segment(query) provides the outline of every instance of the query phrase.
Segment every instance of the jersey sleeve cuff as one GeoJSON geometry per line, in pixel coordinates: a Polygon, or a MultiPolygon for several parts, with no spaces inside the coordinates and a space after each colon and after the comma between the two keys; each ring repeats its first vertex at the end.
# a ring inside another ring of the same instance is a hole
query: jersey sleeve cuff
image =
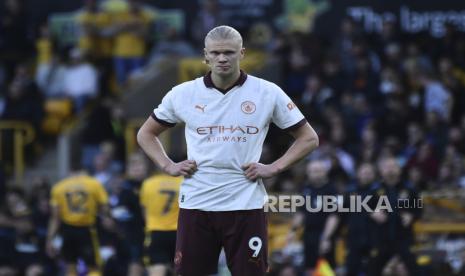
{"type": "Polygon", "coordinates": [[[299,128],[307,123],[307,120],[304,118],[295,124],[291,126],[284,129],[284,131],[291,132],[289,131],[293,131],[299,128]]]}
{"type": "Polygon", "coordinates": [[[174,123],[171,123],[158,118],[157,117],[154,112],[153,114],[152,112],[151,116],[153,119],[162,125],[168,127],[173,127],[177,124],[174,123]]]}

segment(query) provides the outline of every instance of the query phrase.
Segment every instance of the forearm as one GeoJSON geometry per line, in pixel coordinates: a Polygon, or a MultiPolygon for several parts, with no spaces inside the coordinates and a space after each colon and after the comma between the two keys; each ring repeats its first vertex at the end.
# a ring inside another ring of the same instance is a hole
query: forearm
{"type": "Polygon", "coordinates": [[[138,132],[137,138],[138,144],[155,164],[164,171],[169,165],[174,163],[167,155],[165,151],[161,142],[157,136],[142,129],[138,132]]]}
{"type": "Polygon", "coordinates": [[[51,217],[49,223],[47,233],[47,241],[50,242],[52,241],[56,234],[57,234],[60,223],[59,219],[56,217],[51,217]]]}
{"type": "Polygon", "coordinates": [[[325,225],[321,238],[323,239],[327,239],[331,238],[335,231],[339,223],[339,219],[337,215],[333,214],[329,216],[325,224],[325,225]]]}
{"type": "Polygon", "coordinates": [[[278,173],[284,171],[297,162],[306,156],[318,146],[318,138],[315,132],[311,129],[313,133],[310,135],[302,135],[296,138],[294,142],[286,152],[285,154],[275,161],[271,164],[276,167],[278,173]]]}
{"type": "Polygon", "coordinates": [[[295,231],[303,225],[304,217],[304,215],[300,212],[296,212],[294,216],[291,223],[291,230],[294,231],[295,231]]]}

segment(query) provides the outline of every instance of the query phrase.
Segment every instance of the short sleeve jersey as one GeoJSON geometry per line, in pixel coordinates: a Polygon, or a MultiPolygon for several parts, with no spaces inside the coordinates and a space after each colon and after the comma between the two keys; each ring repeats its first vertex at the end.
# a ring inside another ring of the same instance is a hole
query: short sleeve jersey
{"type": "Polygon", "coordinates": [[[275,123],[280,129],[285,129],[299,125],[305,122],[304,116],[290,99],[277,85],[262,79],[241,72],[239,83],[224,94],[212,85],[210,75],[180,84],[167,93],[158,107],[154,110],[152,117],[159,122],[168,126],[172,126],[178,123],[184,122],[188,159],[196,161],[198,169],[191,178],[186,178],[182,184],[179,199],[180,208],[197,209],[208,211],[224,211],[258,209],[262,208],[266,199],[266,192],[261,180],[253,182],[247,179],[241,166],[247,163],[259,161],[263,144],[271,122],[275,123]]]}
{"type": "Polygon", "coordinates": [[[141,205],[145,208],[146,224],[146,230],[151,231],[175,231],[177,228],[177,222],[179,211],[179,207],[177,199],[179,195],[179,191],[183,178],[181,177],[174,177],[166,175],[158,175],[151,177],[144,181],[140,193],[140,199],[141,205]]]}
{"type": "Polygon", "coordinates": [[[59,208],[59,216],[61,221],[69,225],[76,226],[91,226],[95,224],[99,206],[108,203],[108,196],[102,184],[96,179],[92,177],[84,175],[79,175],[67,178],[59,182],[52,188],[51,195],[51,205],[59,208]]]}

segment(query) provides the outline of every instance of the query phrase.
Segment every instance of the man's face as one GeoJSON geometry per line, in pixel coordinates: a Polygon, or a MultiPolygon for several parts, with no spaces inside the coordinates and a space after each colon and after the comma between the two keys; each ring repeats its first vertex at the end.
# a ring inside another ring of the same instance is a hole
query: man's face
{"type": "Polygon", "coordinates": [[[239,41],[231,39],[225,40],[214,40],[208,39],[206,43],[204,51],[205,57],[207,64],[211,67],[212,73],[217,75],[221,77],[226,77],[231,75],[238,71],[240,64],[240,60],[244,57],[244,53],[245,49],[241,48],[241,44],[239,41]]]}
{"type": "Polygon", "coordinates": [[[401,174],[401,169],[399,165],[395,159],[391,158],[388,159],[384,160],[383,160],[380,165],[380,171],[381,175],[388,185],[389,184],[397,184],[394,182],[398,181],[401,174]]]}
{"type": "Polygon", "coordinates": [[[370,164],[364,164],[358,169],[357,173],[357,177],[359,182],[361,186],[366,186],[370,184],[374,181],[376,176],[375,172],[375,168],[370,164]]]}
{"type": "Polygon", "coordinates": [[[307,172],[307,176],[311,184],[315,186],[320,186],[327,183],[328,177],[328,172],[329,170],[323,161],[311,161],[307,166],[306,170],[307,172]]]}

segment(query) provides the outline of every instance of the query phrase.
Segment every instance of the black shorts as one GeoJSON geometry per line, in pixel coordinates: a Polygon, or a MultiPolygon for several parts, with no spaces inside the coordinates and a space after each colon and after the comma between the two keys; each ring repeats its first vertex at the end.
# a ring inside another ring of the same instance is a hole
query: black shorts
{"type": "Polygon", "coordinates": [[[308,233],[304,233],[304,267],[308,269],[315,269],[316,265],[319,258],[324,258],[331,264],[329,265],[334,265],[334,244],[335,240],[333,238],[331,241],[331,247],[328,253],[321,255],[319,253],[320,239],[322,233],[314,233],[316,232],[308,233]]]}
{"type": "Polygon", "coordinates": [[[124,257],[131,263],[142,263],[144,255],[144,232],[142,228],[140,231],[131,231],[123,232],[124,236],[122,239],[122,249],[124,257]]]}
{"type": "Polygon", "coordinates": [[[93,227],[83,227],[71,226],[63,223],[60,227],[60,233],[63,239],[63,243],[61,253],[65,261],[69,263],[76,263],[78,259],[83,260],[86,264],[86,265],[95,267],[100,266],[99,244],[96,229],[93,227]]]}
{"type": "Polygon", "coordinates": [[[4,233],[0,233],[0,267],[3,266],[12,266],[15,262],[15,233],[12,231],[6,231],[5,235],[1,235],[4,233]]]}
{"type": "Polygon", "coordinates": [[[147,233],[148,237],[148,243],[146,249],[146,254],[148,265],[165,264],[172,264],[174,259],[175,252],[176,236],[176,231],[151,231],[147,233]]]}
{"type": "Polygon", "coordinates": [[[265,275],[268,267],[267,256],[267,220],[265,212],[261,209],[233,211],[211,212],[187,209],[180,209],[178,221],[178,232],[176,245],[175,264],[176,272],[183,276],[203,276],[217,273],[219,254],[223,247],[225,252],[228,266],[233,276],[256,276],[265,275]]]}

